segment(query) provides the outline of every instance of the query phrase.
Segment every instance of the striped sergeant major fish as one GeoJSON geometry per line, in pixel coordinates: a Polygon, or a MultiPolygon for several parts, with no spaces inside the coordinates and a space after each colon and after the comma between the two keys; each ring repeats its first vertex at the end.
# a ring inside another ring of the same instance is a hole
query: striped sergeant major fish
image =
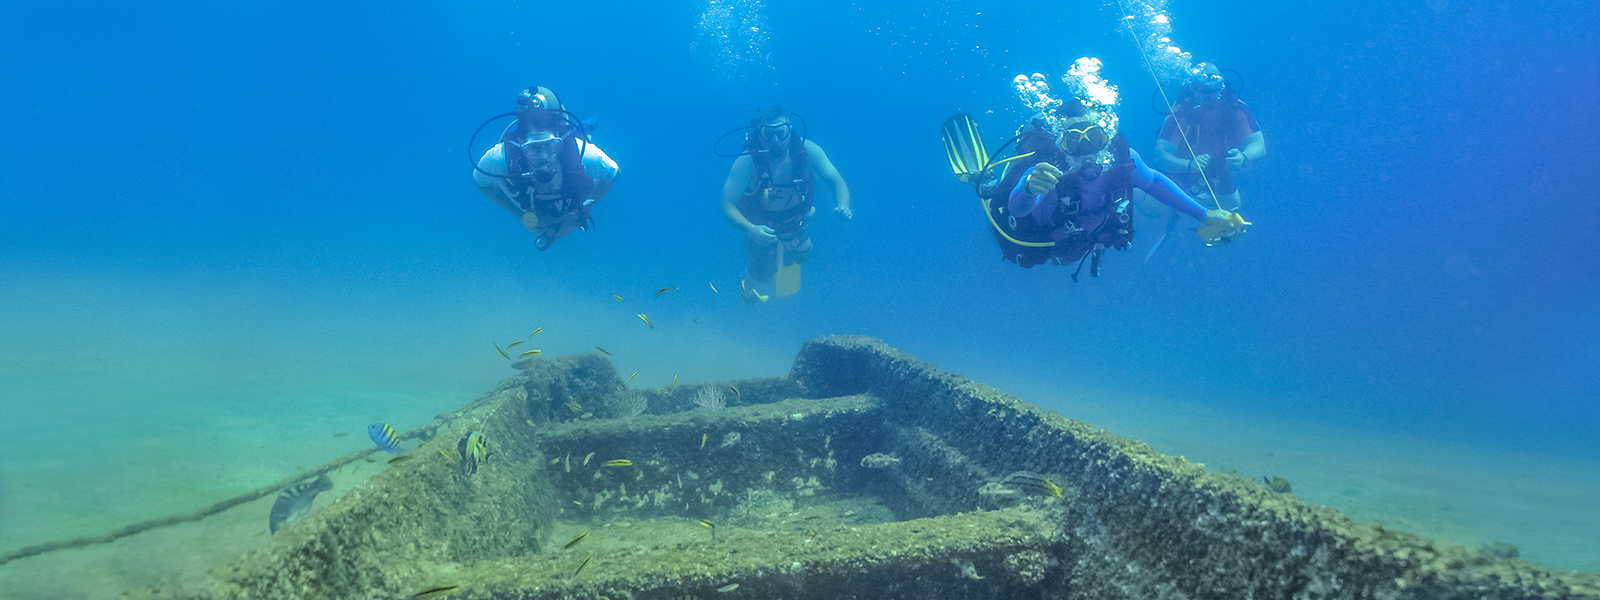
{"type": "Polygon", "coordinates": [[[385,423],[370,424],[368,430],[369,436],[377,445],[381,449],[392,454],[400,454],[402,450],[399,445],[399,440],[396,432],[392,427],[385,423]]]}
{"type": "Polygon", "coordinates": [[[475,431],[470,433],[458,442],[458,451],[463,458],[463,468],[469,475],[476,473],[480,465],[485,462],[490,453],[487,449],[485,434],[475,431]]]}
{"type": "Polygon", "coordinates": [[[293,485],[282,491],[272,506],[269,516],[269,529],[274,535],[283,523],[296,520],[311,509],[314,499],[319,493],[332,490],[332,483],[325,472],[314,480],[305,481],[293,485]]]}

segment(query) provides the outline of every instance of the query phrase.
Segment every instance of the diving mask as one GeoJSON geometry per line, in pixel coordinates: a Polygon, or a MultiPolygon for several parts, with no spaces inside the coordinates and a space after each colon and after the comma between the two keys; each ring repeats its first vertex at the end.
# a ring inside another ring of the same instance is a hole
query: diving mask
{"type": "Polygon", "coordinates": [[[792,126],[786,122],[776,125],[760,125],[756,128],[762,140],[773,142],[782,142],[788,139],[792,130],[792,126]]]}
{"type": "Polygon", "coordinates": [[[541,135],[529,135],[530,139],[519,142],[508,139],[506,143],[520,149],[525,153],[537,155],[553,155],[559,152],[562,144],[562,138],[548,132],[537,132],[541,135]]]}
{"type": "Polygon", "coordinates": [[[1108,144],[1109,138],[1104,128],[1098,124],[1090,121],[1078,121],[1065,126],[1061,138],[1060,144],[1063,150],[1072,156],[1084,156],[1096,154],[1108,144]]]}

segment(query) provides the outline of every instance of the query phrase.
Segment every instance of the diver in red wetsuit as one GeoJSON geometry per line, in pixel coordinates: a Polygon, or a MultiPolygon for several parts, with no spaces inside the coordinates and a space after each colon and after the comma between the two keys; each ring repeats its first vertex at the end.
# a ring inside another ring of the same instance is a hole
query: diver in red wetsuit
{"type": "Polygon", "coordinates": [[[1165,173],[1204,205],[1234,211],[1240,208],[1240,196],[1234,181],[1237,174],[1248,170],[1265,155],[1264,137],[1249,107],[1239,100],[1216,66],[1202,62],[1195,80],[1183,88],[1160,132],[1153,166],[1165,173]]]}

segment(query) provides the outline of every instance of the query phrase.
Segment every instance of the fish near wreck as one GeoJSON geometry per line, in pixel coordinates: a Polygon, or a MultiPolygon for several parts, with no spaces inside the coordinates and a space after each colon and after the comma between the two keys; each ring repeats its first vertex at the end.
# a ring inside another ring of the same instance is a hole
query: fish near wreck
{"type": "Polygon", "coordinates": [[[298,519],[310,510],[316,495],[332,489],[332,483],[325,472],[314,480],[298,483],[283,490],[274,503],[269,514],[269,530],[273,534],[286,522],[291,522],[298,519]]]}
{"type": "Polygon", "coordinates": [[[876,469],[884,468],[900,462],[900,459],[881,453],[875,453],[863,457],[860,462],[861,466],[865,468],[876,469]]]}

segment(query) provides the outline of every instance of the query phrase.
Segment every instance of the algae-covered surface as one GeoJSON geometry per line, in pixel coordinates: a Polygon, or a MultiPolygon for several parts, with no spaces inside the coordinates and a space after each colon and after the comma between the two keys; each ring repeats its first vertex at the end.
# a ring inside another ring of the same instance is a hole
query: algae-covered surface
{"type": "Polygon", "coordinates": [[[787,377],[674,385],[631,391],[602,355],[592,354],[518,361],[519,374],[460,409],[439,415],[422,447],[264,542],[208,575],[130,591],[132,598],[399,598],[441,589],[461,598],[664,598],[709,597],[810,598],[1600,598],[1600,575],[1544,570],[1533,563],[1433,541],[1345,516],[1238,474],[1217,473],[918,361],[869,338],[832,337],[806,343],[787,377]],[[480,463],[461,452],[463,438],[475,432],[491,441],[480,463]]]}

